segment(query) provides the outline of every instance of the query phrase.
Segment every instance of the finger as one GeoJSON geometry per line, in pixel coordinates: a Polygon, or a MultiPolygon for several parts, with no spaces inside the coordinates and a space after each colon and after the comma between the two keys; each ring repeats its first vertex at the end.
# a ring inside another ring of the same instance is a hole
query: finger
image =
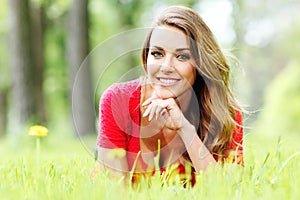
{"type": "Polygon", "coordinates": [[[154,100],[159,98],[155,91],[154,91],[151,96],[151,97],[145,100],[142,104],[142,106],[147,106],[148,105],[154,100]]]}
{"type": "Polygon", "coordinates": [[[152,103],[151,106],[152,104],[151,109],[149,115],[148,121],[149,120],[150,122],[153,118],[158,106],[157,104],[152,103]]]}
{"type": "Polygon", "coordinates": [[[166,108],[160,107],[162,106],[157,106],[157,108],[155,112],[155,116],[156,120],[161,116],[161,112],[166,108]]]}
{"type": "Polygon", "coordinates": [[[166,106],[165,106],[167,110],[171,110],[175,108],[177,105],[175,100],[173,99],[168,99],[168,101],[166,101],[166,106]]]}
{"type": "Polygon", "coordinates": [[[166,110],[168,111],[174,109],[177,105],[174,99],[172,98],[164,100],[157,100],[157,104],[161,105],[160,106],[160,107],[168,109],[166,110]]]}
{"type": "Polygon", "coordinates": [[[151,110],[152,106],[152,104],[150,104],[146,109],[143,115],[143,117],[144,117],[148,116],[151,110]]]}
{"type": "Polygon", "coordinates": [[[160,116],[163,120],[167,120],[168,116],[168,112],[167,109],[163,108],[160,114],[160,116]]]}
{"type": "Polygon", "coordinates": [[[146,106],[150,104],[151,102],[152,104],[152,101],[158,98],[158,97],[154,95],[155,96],[152,96],[144,101],[142,104],[142,106],[146,106]]]}
{"type": "Polygon", "coordinates": [[[152,100],[152,99],[149,98],[145,100],[142,104],[143,107],[144,105],[144,107],[150,104],[152,100]]]}

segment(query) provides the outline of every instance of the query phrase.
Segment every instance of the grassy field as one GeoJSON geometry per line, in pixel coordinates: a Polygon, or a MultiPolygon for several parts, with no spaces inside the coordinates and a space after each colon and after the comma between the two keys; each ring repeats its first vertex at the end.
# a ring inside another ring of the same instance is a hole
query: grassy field
{"type": "Polygon", "coordinates": [[[2,142],[0,148],[0,199],[7,199],[123,199],[236,199],[300,199],[300,156],[299,137],[293,136],[288,136],[268,138],[249,135],[245,139],[245,167],[228,164],[210,169],[196,176],[197,184],[192,188],[184,188],[179,185],[167,185],[161,186],[161,181],[159,175],[153,178],[151,186],[143,183],[136,188],[129,187],[124,189],[122,181],[111,180],[104,175],[97,174],[94,180],[90,179],[91,168],[94,164],[94,159],[89,146],[93,144],[93,139],[82,141],[71,139],[43,138],[39,154],[37,159],[34,137],[14,145],[7,141],[2,142]]]}

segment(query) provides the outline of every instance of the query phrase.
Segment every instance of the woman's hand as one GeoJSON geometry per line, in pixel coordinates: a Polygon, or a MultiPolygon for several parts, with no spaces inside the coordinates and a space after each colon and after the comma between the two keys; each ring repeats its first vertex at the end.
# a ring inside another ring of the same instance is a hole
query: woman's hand
{"type": "Polygon", "coordinates": [[[181,110],[173,98],[165,99],[161,99],[158,97],[153,96],[148,99],[142,104],[146,109],[142,117],[148,116],[148,120],[151,121],[154,117],[158,120],[162,119],[164,123],[164,127],[172,130],[176,130],[178,134],[181,138],[192,162],[193,167],[195,168],[196,172],[199,172],[206,169],[210,164],[215,165],[216,162],[212,155],[206,147],[198,136],[195,127],[191,124],[189,122],[184,116],[181,110]]]}
{"type": "Polygon", "coordinates": [[[143,115],[143,117],[147,117],[148,115],[148,120],[150,121],[155,118],[157,120],[163,120],[164,124],[164,128],[165,127],[172,130],[176,130],[176,131],[182,128],[182,122],[184,118],[184,116],[181,110],[174,99],[173,98],[165,99],[161,99],[155,96],[153,96],[146,100],[142,105],[146,109],[143,115]]]}

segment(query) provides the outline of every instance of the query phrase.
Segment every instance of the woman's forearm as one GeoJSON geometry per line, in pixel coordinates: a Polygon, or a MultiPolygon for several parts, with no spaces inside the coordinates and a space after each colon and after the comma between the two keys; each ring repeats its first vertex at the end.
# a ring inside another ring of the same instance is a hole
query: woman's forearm
{"type": "Polygon", "coordinates": [[[184,143],[191,160],[196,172],[199,172],[206,169],[209,165],[214,165],[217,163],[216,162],[212,155],[198,136],[195,127],[192,125],[186,120],[184,120],[182,128],[179,130],[179,134],[184,143]]]}
{"type": "Polygon", "coordinates": [[[99,147],[98,152],[98,161],[100,165],[102,170],[111,174],[116,177],[124,177],[125,180],[127,176],[127,175],[129,171],[126,156],[120,157],[117,156],[112,154],[112,151],[114,151],[114,149],[108,149],[99,147]]]}

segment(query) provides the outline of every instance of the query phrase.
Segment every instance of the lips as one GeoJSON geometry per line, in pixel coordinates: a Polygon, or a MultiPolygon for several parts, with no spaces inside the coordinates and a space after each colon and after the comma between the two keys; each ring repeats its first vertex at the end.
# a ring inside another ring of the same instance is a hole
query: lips
{"type": "Polygon", "coordinates": [[[166,86],[171,86],[175,84],[181,80],[181,79],[172,78],[168,78],[158,77],[157,79],[160,83],[161,85],[166,86]]]}

